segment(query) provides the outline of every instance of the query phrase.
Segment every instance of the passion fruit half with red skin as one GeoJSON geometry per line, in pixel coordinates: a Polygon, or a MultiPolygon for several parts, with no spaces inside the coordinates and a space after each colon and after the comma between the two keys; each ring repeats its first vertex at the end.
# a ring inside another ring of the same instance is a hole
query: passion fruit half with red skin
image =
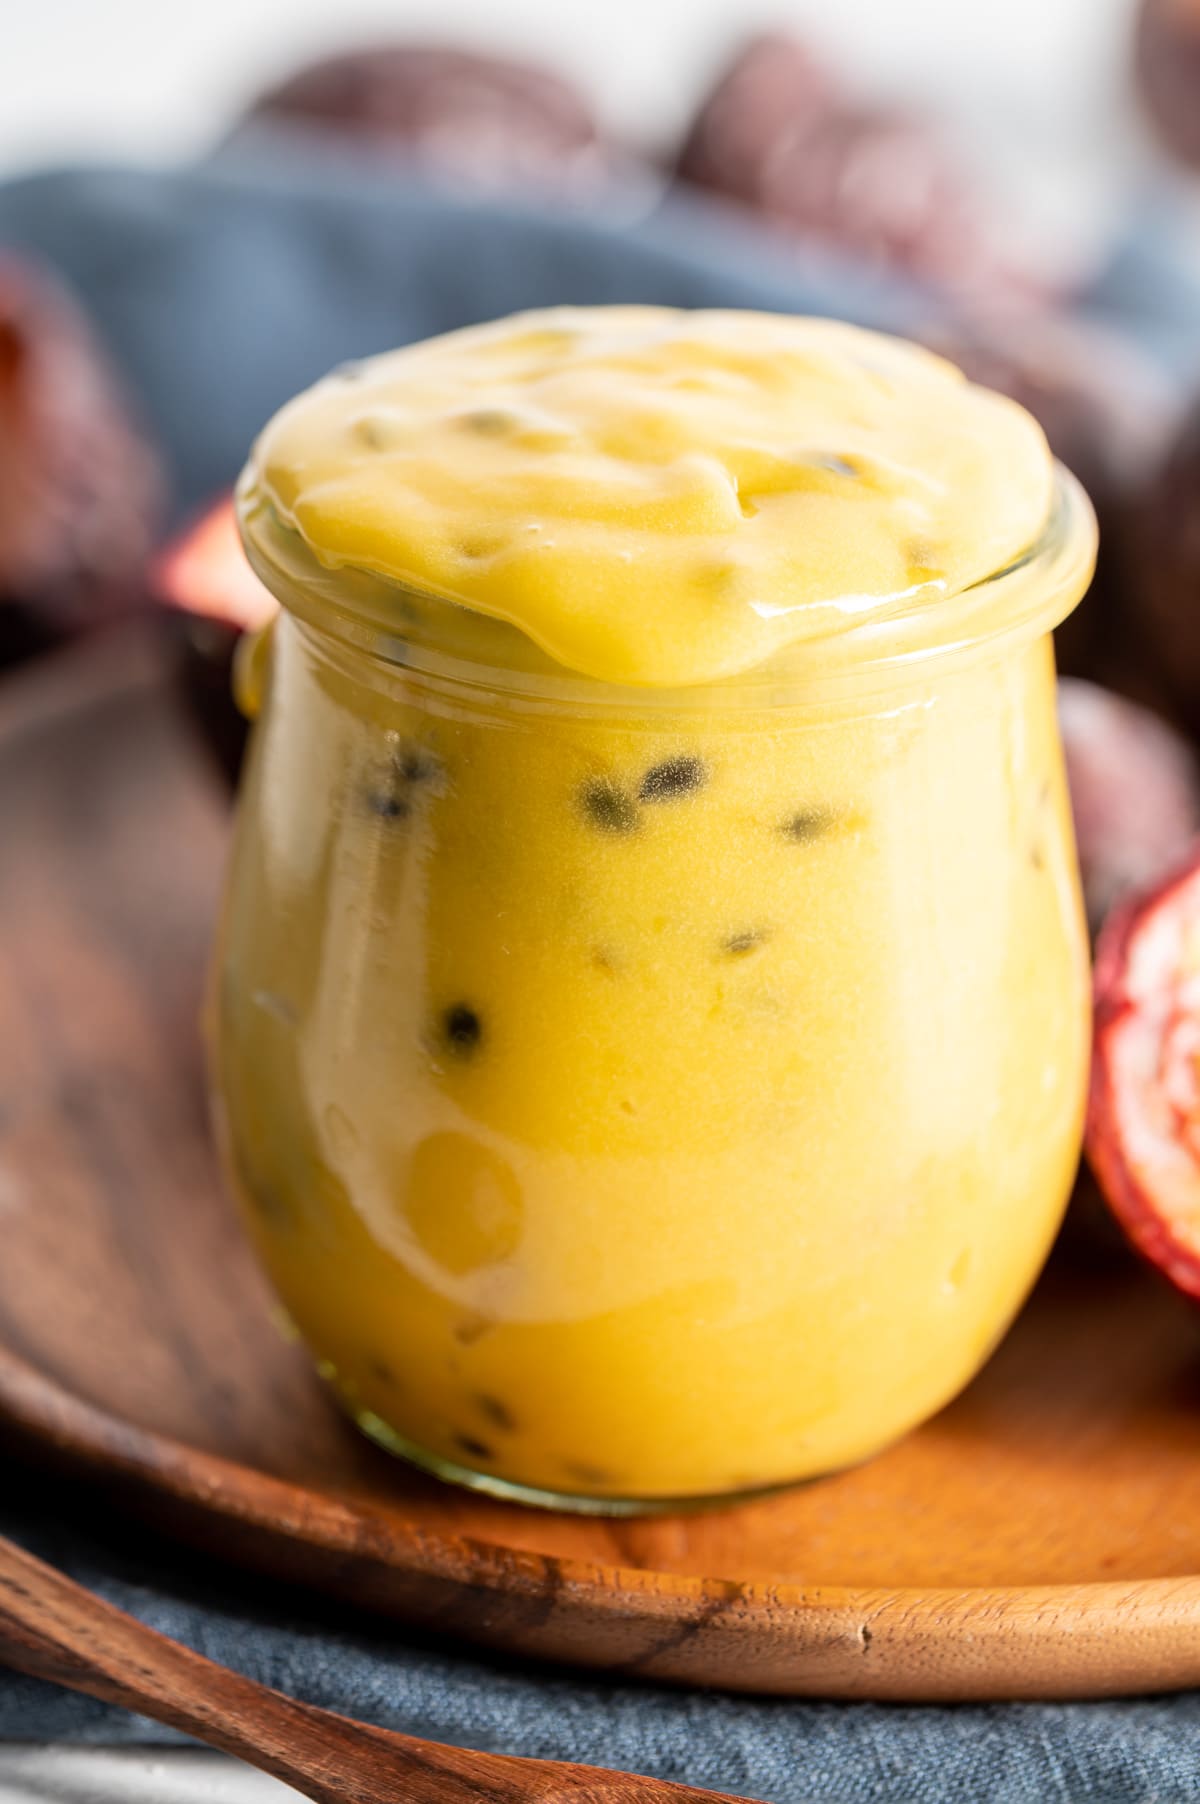
{"type": "Polygon", "coordinates": [[[193,523],[170,542],[153,563],[151,587],[157,599],[185,613],[218,621],[240,630],[256,630],[267,623],[277,611],[277,602],[253,571],[243,549],[231,495],[213,502],[193,523]]]}
{"type": "Polygon", "coordinates": [[[1200,853],[1193,853],[1190,861],[1149,894],[1119,906],[1100,935],[1096,956],[1094,1053],[1086,1134],[1088,1160],[1110,1207],[1136,1249],[1184,1294],[1200,1299],[1200,853]]]}
{"type": "Polygon", "coordinates": [[[232,497],[224,495],[165,547],[152,566],[150,587],[155,598],[173,615],[181,686],[191,714],[224,775],[235,784],[244,754],[247,727],[233,700],[233,661],[242,632],[258,630],[271,621],[279,605],[251,569],[240,541],[232,497]]]}

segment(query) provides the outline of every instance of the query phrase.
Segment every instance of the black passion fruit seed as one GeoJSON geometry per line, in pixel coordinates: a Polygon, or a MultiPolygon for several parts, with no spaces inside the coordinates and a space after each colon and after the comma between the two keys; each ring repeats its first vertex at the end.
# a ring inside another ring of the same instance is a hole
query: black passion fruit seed
{"type": "Polygon", "coordinates": [[[800,810],[789,816],[781,825],[780,831],[784,837],[798,844],[811,843],[830,831],[838,824],[840,817],[836,811],[828,807],[819,806],[800,810]]]}
{"type": "Polygon", "coordinates": [[[506,1433],[514,1433],[517,1425],[512,1412],[504,1400],[491,1394],[479,1393],[474,1400],[481,1414],[496,1428],[506,1433]]]}
{"type": "Polygon", "coordinates": [[[462,1346],[471,1346],[493,1331],[496,1325],[493,1319],[477,1314],[469,1314],[459,1319],[453,1330],[454,1339],[462,1346]]]}
{"type": "Polygon", "coordinates": [[[749,954],[762,945],[769,936],[766,928],[751,928],[737,931],[729,935],[722,941],[721,950],[723,954],[730,957],[739,958],[749,954]]]}
{"type": "Polygon", "coordinates": [[[435,780],[441,773],[441,763],[433,753],[422,747],[406,747],[395,755],[395,768],[402,782],[408,785],[424,784],[435,780]]]}
{"type": "Polygon", "coordinates": [[[494,1450],[485,1442],[472,1435],[464,1433],[455,1433],[454,1440],[456,1447],[469,1458],[484,1461],[492,1461],[495,1457],[494,1450]]]}
{"type": "Polygon", "coordinates": [[[443,1018],[443,1032],[446,1043],[457,1056],[469,1057],[477,1050],[481,1043],[483,1035],[482,1023],[477,1012],[466,1004],[460,1003],[452,1006],[445,1011],[443,1018]]]}
{"type": "Polygon", "coordinates": [[[677,799],[698,791],[706,782],[707,772],[704,760],[693,756],[680,756],[657,763],[644,774],[639,790],[639,799],[645,803],[658,803],[677,799]]]}
{"type": "Polygon", "coordinates": [[[607,1489],[617,1481],[615,1475],[606,1469],[587,1461],[566,1459],[562,1463],[562,1472],[574,1482],[587,1486],[607,1489]]]}
{"type": "Polygon", "coordinates": [[[388,433],[378,420],[368,417],[364,417],[356,422],[353,428],[355,438],[367,449],[378,451],[386,449],[388,444],[388,433]]]}
{"type": "Polygon", "coordinates": [[[441,775],[442,767],[435,755],[423,747],[407,745],[397,749],[386,767],[375,775],[366,792],[367,806],[377,817],[387,820],[403,820],[412,814],[416,799],[414,792],[422,786],[431,783],[441,775]]]}
{"type": "Polygon", "coordinates": [[[502,409],[478,409],[459,415],[459,422],[463,429],[481,437],[499,437],[507,434],[515,428],[518,422],[515,413],[502,409]]]}
{"type": "Polygon", "coordinates": [[[371,786],[366,793],[366,800],[369,811],[381,820],[394,821],[408,818],[412,811],[411,800],[401,787],[386,782],[371,786]]]}
{"type": "Polygon", "coordinates": [[[580,806],[591,824],[599,830],[614,834],[627,834],[635,831],[639,823],[637,804],[620,785],[610,779],[594,778],[585,783],[579,793],[580,806]]]}

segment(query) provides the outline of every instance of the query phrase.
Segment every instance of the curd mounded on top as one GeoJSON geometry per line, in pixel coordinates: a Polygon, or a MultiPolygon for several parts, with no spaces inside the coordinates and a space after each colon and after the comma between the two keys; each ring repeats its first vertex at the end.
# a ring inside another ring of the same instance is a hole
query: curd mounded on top
{"type": "Polygon", "coordinates": [[[748,669],[788,644],[841,632],[858,618],[918,610],[993,575],[1036,542],[1052,511],[1055,470],[1041,427],[1013,401],[970,384],[953,365],[918,347],[838,322],[748,314],[617,308],[532,313],[419,344],[344,370],[283,408],[263,433],[243,489],[253,556],[262,506],[299,534],[322,565],[368,571],[512,623],[565,666],[611,683],[666,685],[702,683],[748,669]]]}
{"type": "Polygon", "coordinates": [[[531,1497],[620,1510],[728,1494],[810,1476],[864,1456],[932,1412],[971,1376],[1026,1294],[1060,1218],[1077,1161],[1087,1054],[1087,963],[1054,702],[1050,630],[1086,587],[1095,545],[1090,510],[1028,414],[922,350],[839,323],[746,314],[598,308],[522,315],[350,366],[286,406],[261,434],[239,492],[247,550],[285,607],[270,645],[218,959],[213,1072],[227,1155],[256,1242],[290,1315],[350,1411],[375,1438],[446,1475],[531,1497]]]}

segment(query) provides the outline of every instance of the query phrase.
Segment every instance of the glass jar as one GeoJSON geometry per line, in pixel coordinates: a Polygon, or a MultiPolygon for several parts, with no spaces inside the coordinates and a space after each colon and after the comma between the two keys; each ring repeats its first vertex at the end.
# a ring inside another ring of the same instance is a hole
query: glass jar
{"type": "Polygon", "coordinates": [[[513,628],[361,574],[323,570],[283,528],[272,581],[281,599],[241,806],[214,991],[213,1066],[222,1143],[253,1239],[287,1311],[351,1416],[377,1441],[442,1476],[525,1500],[622,1513],[750,1493],[858,1462],[937,1410],[973,1376],[1022,1302],[1054,1237],[1077,1167],[1089,1039],[1087,954],[1056,718],[1051,629],[1087,586],[1095,531],[1082,491],[1061,471],[1054,519],[1029,555],[959,599],[938,644],[908,616],[862,623],[831,647],[794,646],[767,666],[698,690],[623,690],[564,671],[513,628]]]}

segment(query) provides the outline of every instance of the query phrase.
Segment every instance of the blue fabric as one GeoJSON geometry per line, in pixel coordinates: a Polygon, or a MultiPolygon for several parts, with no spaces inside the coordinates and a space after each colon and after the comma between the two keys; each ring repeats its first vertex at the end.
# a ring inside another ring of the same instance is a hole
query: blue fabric
{"type": "Polygon", "coordinates": [[[914,292],[813,256],[794,258],[711,207],[674,204],[645,211],[640,195],[598,216],[486,205],[399,183],[364,180],[353,164],[323,160],[302,175],[293,154],[166,175],[107,169],[40,174],[0,187],[0,245],[35,253],[53,264],[83,300],[141,397],[150,423],[169,452],[178,502],[184,507],[205,499],[235,474],[258,427],[286,398],[343,360],[518,309],[555,303],[638,301],[680,305],[762,306],[903,323],[932,309],[914,292]]]}
{"type": "Polygon", "coordinates": [[[1194,181],[1161,173],[1148,180],[1132,198],[1107,260],[1079,301],[1080,312],[1125,325],[1180,379],[1184,394],[1200,385],[1200,207],[1194,181]]]}
{"type": "MultiPolygon", "coordinates": [[[[107,169],[37,175],[0,188],[0,244],[41,254],[81,296],[127,374],[169,456],[178,509],[192,507],[231,479],[258,424],[289,394],[340,360],[513,308],[564,301],[635,300],[828,311],[904,330],[934,310],[920,293],[812,255],[792,255],[703,202],[648,206],[644,195],[627,195],[598,217],[490,207],[366,177],[350,162],[305,166],[292,148],[167,176],[107,169]]],[[[44,1486],[5,1470],[0,1527],[163,1631],[298,1696],[396,1727],[473,1746],[629,1768],[788,1804],[821,1800],[1042,1804],[1082,1798],[1136,1804],[1194,1798],[1200,1791],[1200,1703],[1194,1696],[1088,1704],[929,1708],[760,1701],[608,1684],[594,1677],[532,1669],[444,1647],[211,1567],[103,1514],[85,1488],[44,1486]]],[[[1094,312],[1126,322],[1179,369],[1195,363],[1200,342],[1200,283],[1190,260],[1151,234],[1145,208],[1088,302],[1094,312]]],[[[167,1740],[165,1732],[90,1701],[0,1674],[0,1739],[167,1740]]]]}

